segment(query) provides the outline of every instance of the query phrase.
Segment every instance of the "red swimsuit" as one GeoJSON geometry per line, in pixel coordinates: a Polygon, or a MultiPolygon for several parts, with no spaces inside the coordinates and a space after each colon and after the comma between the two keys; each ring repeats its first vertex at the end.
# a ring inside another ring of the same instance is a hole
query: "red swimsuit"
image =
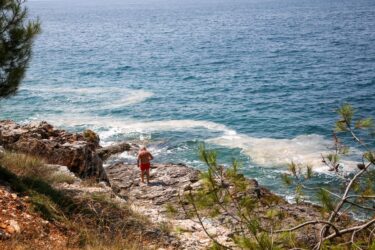
{"type": "Polygon", "coordinates": [[[140,165],[141,171],[144,171],[150,169],[150,162],[146,163],[141,163],[140,165]]]}

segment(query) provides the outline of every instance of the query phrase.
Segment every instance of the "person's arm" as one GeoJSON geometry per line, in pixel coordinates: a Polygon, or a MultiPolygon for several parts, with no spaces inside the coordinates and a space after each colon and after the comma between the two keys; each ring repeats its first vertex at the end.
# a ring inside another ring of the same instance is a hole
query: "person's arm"
{"type": "Polygon", "coordinates": [[[137,166],[140,167],[140,155],[138,153],[137,162],[137,166]]]}
{"type": "Polygon", "coordinates": [[[151,160],[155,159],[154,158],[150,152],[149,154],[149,159],[151,160]]]}

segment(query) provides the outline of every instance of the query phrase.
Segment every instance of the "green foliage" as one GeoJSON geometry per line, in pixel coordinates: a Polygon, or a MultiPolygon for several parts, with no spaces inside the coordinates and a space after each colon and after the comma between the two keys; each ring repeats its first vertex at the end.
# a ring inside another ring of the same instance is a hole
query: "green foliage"
{"type": "Polygon", "coordinates": [[[332,163],[330,164],[336,165],[339,161],[339,156],[336,154],[330,154],[325,157],[332,163]]]}
{"type": "Polygon", "coordinates": [[[230,168],[226,169],[226,177],[232,179],[230,180],[234,180],[238,178],[239,176],[238,170],[242,167],[241,166],[240,162],[238,162],[235,158],[232,163],[232,166],[230,168]]]}
{"type": "MultiPolygon", "coordinates": [[[[204,144],[199,146],[199,158],[208,165],[207,171],[201,173],[200,180],[203,185],[197,190],[191,191],[184,195],[184,203],[189,204],[184,209],[185,213],[190,213],[187,211],[194,211],[193,215],[198,218],[203,216],[207,217],[215,217],[227,214],[226,222],[233,231],[233,240],[239,246],[248,249],[263,249],[260,244],[267,245],[269,242],[267,236],[263,235],[260,223],[254,216],[254,212],[259,205],[259,201],[254,190],[258,188],[256,184],[245,178],[239,171],[241,166],[239,162],[234,160],[231,166],[225,167],[218,165],[216,152],[206,149],[204,144]],[[242,232],[237,230],[238,227],[243,228],[242,232]]],[[[265,215],[271,218],[279,218],[281,214],[276,210],[271,210],[268,214],[265,210],[265,215]]],[[[224,246],[215,241],[211,249],[222,249],[224,246]]]]}
{"type": "Polygon", "coordinates": [[[369,250],[375,250],[375,240],[374,240],[369,247],[369,250]]]}
{"type": "MultiPolygon", "coordinates": [[[[347,134],[365,150],[362,161],[356,166],[360,169],[353,173],[347,174],[340,169],[340,155],[347,154],[354,151],[349,151],[349,147],[344,145],[336,133],[333,133],[335,150],[331,153],[322,156],[322,162],[332,171],[339,176],[338,181],[338,187],[342,187],[342,191],[332,191],[322,188],[309,187],[303,182],[315,176],[311,165],[298,164],[292,161],[288,166],[289,173],[282,174],[281,179],[288,186],[295,185],[295,199],[297,204],[304,200],[304,189],[317,190],[317,197],[322,207],[322,218],[315,218],[309,222],[298,220],[300,224],[289,229],[278,230],[284,218],[291,215],[286,211],[278,209],[283,202],[273,196],[261,197],[251,194],[255,189],[243,175],[239,173],[239,163],[234,160],[233,165],[225,168],[217,164],[217,152],[206,150],[204,143],[200,147],[199,155],[201,160],[207,164],[208,168],[201,176],[202,188],[190,193],[191,197],[187,199],[189,204],[194,204],[195,211],[190,214],[200,218],[204,216],[216,216],[224,214],[227,216],[224,220],[231,230],[231,237],[238,248],[245,249],[286,249],[304,247],[308,249],[315,247],[322,237],[334,237],[332,241],[323,239],[319,249],[346,249],[344,244],[336,244],[337,242],[341,243],[351,231],[345,229],[355,225],[351,230],[358,230],[357,222],[355,223],[341,215],[350,214],[358,209],[373,210],[373,196],[375,192],[375,172],[371,165],[375,163],[375,152],[369,148],[371,143],[363,143],[356,133],[356,129],[367,129],[373,126],[372,119],[366,118],[355,121],[355,113],[352,105],[346,104],[337,110],[341,118],[336,124],[336,130],[347,134]],[[321,232],[313,246],[310,242],[298,242],[292,231],[300,230],[305,227],[311,227],[312,224],[321,224],[312,228],[318,234],[319,227],[321,232]],[[341,230],[340,234],[332,235],[332,227],[341,230]]],[[[355,231],[356,240],[354,244],[365,248],[369,246],[369,233],[364,230],[359,233],[355,231]]],[[[223,249],[222,245],[214,239],[214,249],[223,249]]]]}
{"type": "Polygon", "coordinates": [[[335,124],[335,131],[338,132],[343,132],[348,131],[346,122],[342,120],[338,121],[335,124]]]}
{"type": "Polygon", "coordinates": [[[348,248],[347,246],[339,245],[337,245],[331,244],[327,242],[328,243],[325,243],[322,249],[325,250],[347,250],[348,248]]]}
{"type": "Polygon", "coordinates": [[[178,212],[176,208],[170,203],[167,203],[165,209],[166,207],[166,212],[170,215],[174,215],[178,212]]]}
{"type": "Polygon", "coordinates": [[[319,200],[322,206],[325,211],[329,212],[333,211],[334,207],[334,204],[332,199],[329,193],[329,192],[324,189],[320,189],[317,194],[319,200]]]}
{"type": "Polygon", "coordinates": [[[242,236],[239,236],[235,237],[234,241],[240,248],[244,249],[255,250],[259,249],[259,244],[254,240],[250,240],[252,239],[242,236]]]}
{"type": "MultiPolygon", "coordinates": [[[[363,180],[364,184],[363,183],[362,191],[360,195],[363,196],[374,196],[375,194],[375,183],[374,185],[375,177],[375,170],[371,170],[373,171],[369,171],[368,177],[363,180]]],[[[362,199],[361,201],[363,201],[362,199]]]]}
{"type": "Polygon", "coordinates": [[[216,151],[214,151],[206,150],[205,145],[206,144],[201,144],[199,147],[199,155],[201,160],[206,163],[209,168],[213,168],[216,169],[217,165],[217,155],[216,151]]]}
{"type": "Polygon", "coordinates": [[[295,233],[291,232],[284,232],[280,234],[280,241],[282,245],[291,246],[295,245],[296,240],[296,236],[295,233]]]}
{"type": "Polygon", "coordinates": [[[349,147],[347,146],[343,146],[343,145],[339,147],[339,152],[338,153],[343,155],[347,155],[349,152],[349,147]]]}
{"type": "Polygon", "coordinates": [[[313,173],[312,166],[311,165],[307,165],[306,168],[306,179],[309,179],[313,177],[313,173]]]}
{"type": "Polygon", "coordinates": [[[43,180],[49,183],[63,183],[65,182],[71,184],[75,182],[76,178],[66,173],[58,172],[56,168],[52,166],[46,165],[43,159],[33,156],[27,154],[8,152],[7,151],[0,155],[0,164],[19,176],[28,177],[43,180]]]}
{"type": "Polygon", "coordinates": [[[370,151],[364,153],[364,158],[366,159],[373,164],[375,164],[375,153],[370,151]]]}
{"type": "Polygon", "coordinates": [[[222,250],[227,249],[223,247],[215,242],[213,242],[211,246],[210,245],[209,250],[222,250]]]}
{"type": "Polygon", "coordinates": [[[358,120],[355,124],[355,128],[359,129],[364,128],[369,128],[373,127],[373,120],[370,118],[366,118],[358,120]]]}
{"type": "Polygon", "coordinates": [[[300,184],[296,186],[295,193],[295,200],[298,205],[302,200],[303,202],[303,195],[302,184],[301,186],[300,184]]]}
{"type": "Polygon", "coordinates": [[[87,129],[83,132],[83,136],[85,140],[89,142],[98,143],[99,141],[100,140],[98,135],[93,131],[89,129],[87,129]]]}
{"type": "Polygon", "coordinates": [[[257,205],[257,201],[253,197],[245,196],[239,202],[240,207],[244,208],[244,212],[245,210],[248,215],[249,213],[255,209],[257,205]]]}
{"type": "Polygon", "coordinates": [[[289,186],[291,185],[293,181],[292,180],[288,174],[285,173],[281,175],[282,181],[283,181],[285,185],[289,186]]]}
{"type": "Polygon", "coordinates": [[[273,218],[279,217],[281,216],[281,212],[277,209],[269,209],[266,213],[266,217],[270,219],[275,219],[273,218]]]}
{"type": "Polygon", "coordinates": [[[235,238],[235,242],[241,249],[256,250],[277,250],[282,249],[277,246],[275,246],[272,239],[268,233],[260,233],[256,238],[256,239],[249,238],[245,236],[239,236],[235,238]]]}
{"type": "Polygon", "coordinates": [[[0,98],[2,98],[15,94],[21,81],[23,78],[29,61],[31,56],[33,42],[37,34],[40,33],[40,26],[39,21],[31,21],[28,17],[28,11],[26,7],[24,7],[25,1],[23,0],[1,0],[0,3],[0,78],[0,98]]]}
{"type": "Polygon", "coordinates": [[[281,177],[285,185],[286,184],[288,186],[292,184],[293,182],[292,178],[290,177],[294,177],[297,180],[301,181],[304,179],[310,179],[313,175],[313,170],[311,165],[306,165],[306,172],[304,176],[303,173],[303,167],[301,164],[297,164],[292,161],[292,162],[287,165],[288,167],[288,172],[289,170],[290,174],[282,174],[281,177]]]}
{"type": "Polygon", "coordinates": [[[274,245],[273,240],[270,234],[264,232],[260,234],[259,239],[259,243],[260,249],[278,250],[282,248],[280,248],[274,245]]]}
{"type": "MultiPolygon", "coordinates": [[[[374,127],[373,120],[372,118],[367,118],[357,119],[359,120],[353,122],[353,119],[355,112],[353,108],[350,104],[345,104],[337,110],[339,114],[341,119],[336,122],[335,127],[335,131],[338,132],[346,132],[351,131],[352,133],[354,129],[369,129],[374,127]],[[355,125],[353,127],[352,121],[355,125]]],[[[371,135],[371,130],[370,132],[370,137],[371,135]]],[[[372,131],[373,134],[375,131],[372,131]]]]}
{"type": "Polygon", "coordinates": [[[37,193],[35,193],[31,196],[30,200],[33,206],[34,211],[40,213],[44,218],[45,219],[51,221],[61,221],[63,220],[63,216],[62,214],[56,206],[56,205],[48,196],[37,193]]]}
{"type": "Polygon", "coordinates": [[[297,166],[293,161],[289,164],[288,165],[288,170],[295,176],[297,176],[297,166]]]}
{"type": "Polygon", "coordinates": [[[349,124],[351,123],[354,114],[354,110],[353,107],[349,104],[345,104],[341,106],[337,111],[343,120],[343,122],[345,122],[349,124]]]}
{"type": "Polygon", "coordinates": [[[361,188],[361,186],[359,182],[358,181],[354,181],[352,185],[352,190],[357,193],[360,192],[361,188]]]}

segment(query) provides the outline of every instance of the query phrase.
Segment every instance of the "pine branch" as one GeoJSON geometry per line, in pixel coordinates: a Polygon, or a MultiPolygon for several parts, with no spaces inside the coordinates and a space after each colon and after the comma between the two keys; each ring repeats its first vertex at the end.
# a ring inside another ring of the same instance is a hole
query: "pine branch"
{"type": "Polygon", "coordinates": [[[339,231],[336,227],[335,225],[328,221],[316,220],[314,221],[308,221],[294,227],[289,229],[283,229],[274,231],[274,233],[291,232],[306,226],[309,225],[321,224],[325,224],[329,225],[334,229],[336,233],[339,233],[339,231]]]}
{"type": "Polygon", "coordinates": [[[375,195],[351,195],[347,197],[347,199],[352,198],[359,198],[370,199],[374,199],[375,197],[375,195]]]}
{"type": "MultiPolygon", "coordinates": [[[[195,203],[193,202],[191,202],[192,205],[196,216],[197,216],[199,223],[207,236],[216,244],[225,249],[230,249],[230,248],[220,243],[210,234],[209,233],[206,228],[202,220],[195,203]]],[[[190,189],[189,192],[190,197],[192,197],[192,193],[190,189]]]]}
{"type": "Polygon", "coordinates": [[[361,225],[345,229],[341,230],[337,233],[338,232],[333,233],[330,235],[322,239],[325,240],[323,241],[327,240],[349,233],[351,233],[355,231],[359,231],[358,232],[368,228],[369,227],[374,224],[375,224],[375,219],[373,219],[361,225]]]}

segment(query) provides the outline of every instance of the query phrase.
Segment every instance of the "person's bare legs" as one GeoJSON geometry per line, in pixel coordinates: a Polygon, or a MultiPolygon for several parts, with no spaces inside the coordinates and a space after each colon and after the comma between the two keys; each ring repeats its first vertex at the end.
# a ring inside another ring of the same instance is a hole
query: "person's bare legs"
{"type": "Polygon", "coordinates": [[[144,182],[144,172],[146,171],[142,170],[141,171],[141,180],[143,184],[144,182]]]}
{"type": "Polygon", "coordinates": [[[149,184],[150,173],[150,169],[149,167],[146,171],[146,174],[147,184],[149,184]]]}

